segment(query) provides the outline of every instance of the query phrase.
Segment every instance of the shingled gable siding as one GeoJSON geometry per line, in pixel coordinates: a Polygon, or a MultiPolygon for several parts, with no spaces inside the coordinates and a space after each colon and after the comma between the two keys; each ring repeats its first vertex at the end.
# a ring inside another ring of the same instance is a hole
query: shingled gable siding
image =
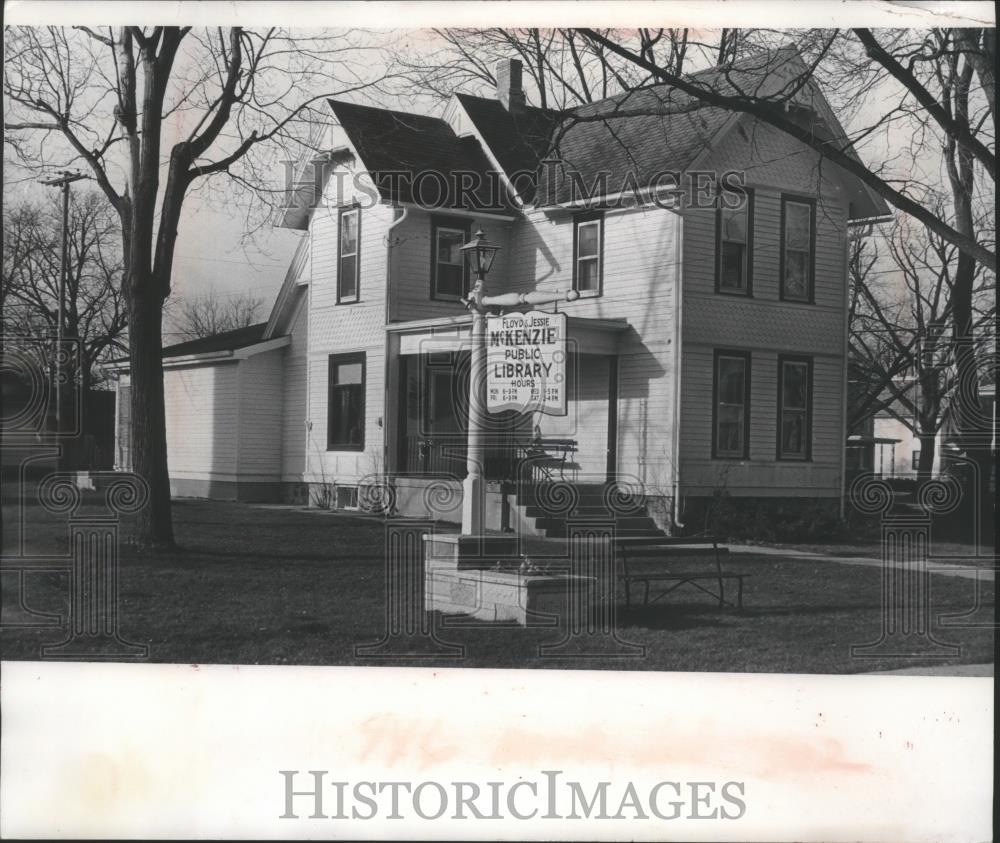
{"type": "Polygon", "coordinates": [[[845,270],[846,201],[828,163],[820,170],[815,156],[779,132],[760,126],[743,134],[732,130],[705,169],[745,169],[749,186],[755,187],[753,269],[753,299],[740,299],[715,294],[715,213],[689,209],[684,218],[684,274],[681,436],[681,473],[683,494],[706,495],[723,483],[732,494],[832,497],[839,493],[843,440],[842,417],[845,270]],[[713,349],[719,347],[749,350],[752,358],[750,461],[711,459],[713,349]],[[777,354],[812,355],[814,364],[812,460],[800,463],[776,460],[777,354]],[[781,193],[818,196],[814,291],[814,305],[779,301],[781,193]]]}
{"type": "MultiPolygon", "coordinates": [[[[377,422],[385,416],[383,401],[385,325],[386,243],[387,229],[393,218],[392,208],[380,204],[370,208],[370,199],[359,194],[342,201],[358,200],[363,204],[361,221],[359,299],[357,303],[337,304],[337,211],[335,207],[316,209],[310,224],[311,250],[311,281],[308,292],[306,331],[309,339],[306,399],[305,482],[353,485],[364,477],[381,469],[383,456],[383,429],[377,422]],[[364,352],[366,356],[366,395],[365,446],[363,451],[327,451],[328,395],[328,361],[331,354],[364,352]]],[[[325,198],[332,204],[337,199],[331,195],[325,198]]]]}
{"type": "MultiPolygon", "coordinates": [[[[603,296],[559,304],[559,310],[573,316],[592,318],[623,318],[631,325],[622,342],[619,366],[618,435],[618,473],[640,479],[651,491],[670,494],[673,445],[674,287],[678,269],[676,249],[678,218],[673,212],[653,207],[605,214],[603,296]]],[[[512,226],[509,271],[511,289],[557,291],[572,288],[573,219],[571,213],[546,214],[535,210],[512,226]]],[[[539,420],[544,433],[577,438],[580,449],[577,460],[583,473],[603,477],[606,469],[607,429],[607,357],[584,358],[579,390],[566,418],[546,416],[539,420]]]]}

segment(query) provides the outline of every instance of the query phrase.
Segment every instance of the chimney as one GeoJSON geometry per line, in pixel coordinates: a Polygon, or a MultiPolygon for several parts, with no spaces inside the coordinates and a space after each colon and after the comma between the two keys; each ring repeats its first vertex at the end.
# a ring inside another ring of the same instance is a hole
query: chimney
{"type": "Polygon", "coordinates": [[[524,112],[526,103],[525,96],[522,86],[522,63],[515,59],[506,59],[498,62],[495,70],[497,93],[497,98],[508,111],[515,114],[524,112]]]}

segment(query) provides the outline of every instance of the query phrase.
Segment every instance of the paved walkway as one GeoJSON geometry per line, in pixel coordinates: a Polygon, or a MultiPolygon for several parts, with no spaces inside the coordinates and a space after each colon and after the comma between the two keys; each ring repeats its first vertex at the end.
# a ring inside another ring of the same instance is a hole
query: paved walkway
{"type": "MultiPolygon", "coordinates": [[[[768,555],[812,561],[832,562],[844,564],[880,568],[883,564],[881,559],[866,557],[851,557],[830,555],[800,550],[752,545],[731,544],[729,547],[730,553],[741,553],[759,555],[768,555]]],[[[936,564],[930,559],[929,566],[929,573],[937,575],[948,576],[991,582],[995,579],[993,568],[976,566],[970,561],[969,568],[955,564],[936,564]]],[[[904,565],[895,565],[901,569],[904,565]]]]}
{"type": "Polygon", "coordinates": [[[976,677],[987,677],[992,678],[994,674],[994,664],[971,664],[969,665],[957,665],[925,666],[883,671],[873,671],[866,675],[900,675],[933,676],[976,677]]]}

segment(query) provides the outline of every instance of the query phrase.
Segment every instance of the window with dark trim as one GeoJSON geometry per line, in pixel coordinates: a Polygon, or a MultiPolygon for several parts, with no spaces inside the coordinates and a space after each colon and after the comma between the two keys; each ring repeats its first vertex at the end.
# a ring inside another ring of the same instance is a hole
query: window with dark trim
{"type": "Polygon", "coordinates": [[[470,238],[470,222],[451,218],[431,218],[431,299],[458,300],[469,294],[469,274],[461,249],[470,238]]]}
{"type": "Polygon", "coordinates": [[[588,213],[574,216],[574,246],[573,287],[577,292],[600,295],[603,287],[603,233],[604,225],[603,214],[588,213]]]}
{"type": "Polygon", "coordinates": [[[339,215],[337,303],[351,303],[359,301],[360,253],[360,230],[361,216],[359,207],[341,208],[339,215]]]}
{"type": "Polygon", "coordinates": [[[751,358],[749,352],[716,350],[714,357],[713,398],[713,457],[746,459],[749,455],[750,420],[750,372],[751,358]]]}
{"type": "Polygon", "coordinates": [[[328,382],[329,386],[328,413],[328,433],[327,450],[364,450],[366,358],[365,353],[357,353],[330,355],[329,360],[328,382]]]}
{"type": "Polygon", "coordinates": [[[814,292],[815,234],[815,200],[782,195],[781,203],[780,296],[782,300],[812,303],[814,292]]]}
{"type": "Polygon", "coordinates": [[[913,450],[911,457],[911,470],[915,471],[919,470],[920,450],[913,450]]]}
{"type": "Polygon", "coordinates": [[[778,427],[777,458],[789,460],[807,460],[811,458],[812,376],[812,359],[807,357],[778,356],[778,427]]]}
{"type": "Polygon", "coordinates": [[[745,198],[740,207],[733,209],[724,207],[720,196],[716,217],[716,293],[752,296],[753,226],[753,190],[745,188],[745,198]]]}

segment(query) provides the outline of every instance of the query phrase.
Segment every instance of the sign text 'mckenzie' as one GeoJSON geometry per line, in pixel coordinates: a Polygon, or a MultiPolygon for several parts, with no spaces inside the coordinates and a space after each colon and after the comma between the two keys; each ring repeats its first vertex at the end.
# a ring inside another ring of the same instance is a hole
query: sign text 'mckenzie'
{"type": "Polygon", "coordinates": [[[492,413],[513,410],[521,413],[534,411],[554,415],[566,415],[566,318],[565,314],[534,311],[524,314],[516,313],[487,317],[487,410],[492,413]]]}

